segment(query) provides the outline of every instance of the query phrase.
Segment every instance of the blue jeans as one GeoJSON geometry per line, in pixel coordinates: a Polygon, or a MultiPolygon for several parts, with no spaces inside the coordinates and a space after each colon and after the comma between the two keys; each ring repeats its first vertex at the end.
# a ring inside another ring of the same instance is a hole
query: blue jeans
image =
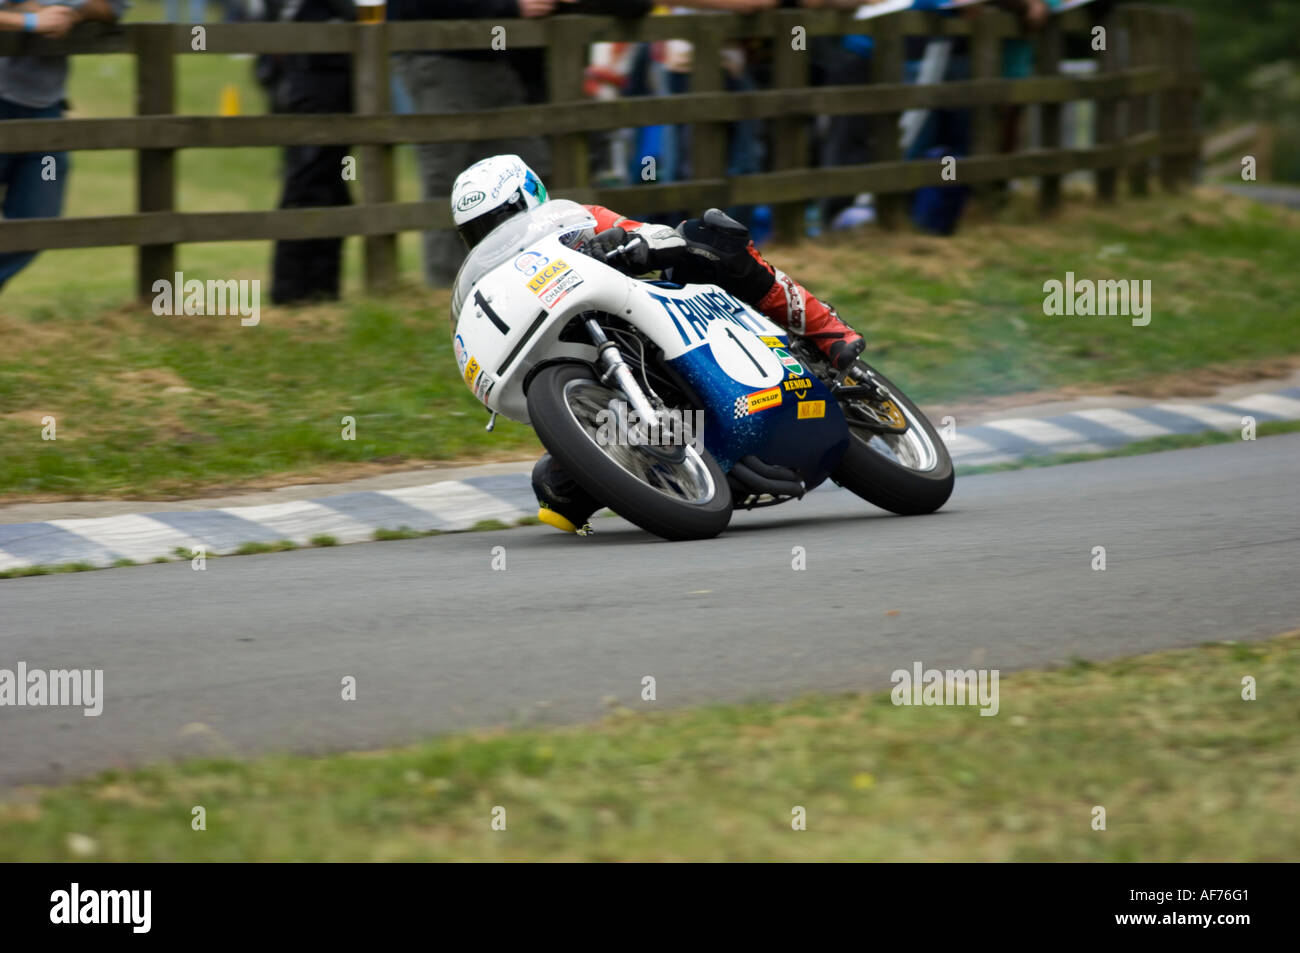
{"type": "MultiPolygon", "coordinates": [[[[70,165],[67,152],[48,153],[0,153],[0,184],[5,190],[2,210],[4,219],[41,218],[55,218],[61,215],[66,179],[70,165]]],[[[29,107],[0,99],[0,120],[21,119],[61,118],[61,105],[39,108],[29,107]]],[[[0,253],[0,288],[35,258],[37,251],[0,253]]]]}
{"type": "MultiPolygon", "coordinates": [[[[930,110],[924,125],[911,146],[905,158],[911,160],[923,157],[929,149],[935,146],[942,146],[960,156],[969,155],[971,146],[971,129],[972,109],[938,109],[930,110]]],[[[955,56],[950,59],[943,80],[947,82],[968,80],[972,77],[970,59],[966,56],[955,56]]],[[[911,61],[905,64],[906,82],[913,84],[917,81],[920,61],[911,61]]]]}
{"type": "MultiPolygon", "coordinates": [[[[189,0],[189,9],[188,22],[195,23],[206,23],[206,0],[189,0]]],[[[164,0],[164,20],[174,23],[181,20],[180,4],[179,0],[164,0]]]]}

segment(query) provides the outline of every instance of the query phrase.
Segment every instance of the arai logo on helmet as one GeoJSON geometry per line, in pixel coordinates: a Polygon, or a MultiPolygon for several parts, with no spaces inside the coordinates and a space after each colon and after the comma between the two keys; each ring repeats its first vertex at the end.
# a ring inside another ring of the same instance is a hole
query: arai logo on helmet
{"type": "Polygon", "coordinates": [[[468,193],[461,198],[457,203],[456,207],[457,211],[464,212],[474,207],[483,201],[486,197],[484,192],[476,190],[468,193]]]}

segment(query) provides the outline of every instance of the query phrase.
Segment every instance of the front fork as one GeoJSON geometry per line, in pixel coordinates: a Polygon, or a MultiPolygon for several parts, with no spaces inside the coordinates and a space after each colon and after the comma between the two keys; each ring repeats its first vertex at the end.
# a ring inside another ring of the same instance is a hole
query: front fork
{"type": "Polygon", "coordinates": [[[617,345],[608,339],[595,317],[586,321],[586,327],[597,349],[597,363],[601,373],[601,381],[607,385],[612,381],[628,398],[644,427],[661,424],[660,413],[637,381],[632,369],[623,359],[617,345]]]}

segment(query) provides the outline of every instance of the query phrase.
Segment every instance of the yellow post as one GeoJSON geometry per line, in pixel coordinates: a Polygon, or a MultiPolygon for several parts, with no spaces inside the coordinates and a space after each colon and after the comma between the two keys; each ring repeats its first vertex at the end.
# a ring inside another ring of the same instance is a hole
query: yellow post
{"type": "Polygon", "coordinates": [[[238,116],[240,112],[239,91],[237,86],[233,84],[227,84],[222,89],[220,99],[220,116],[238,116]]]}

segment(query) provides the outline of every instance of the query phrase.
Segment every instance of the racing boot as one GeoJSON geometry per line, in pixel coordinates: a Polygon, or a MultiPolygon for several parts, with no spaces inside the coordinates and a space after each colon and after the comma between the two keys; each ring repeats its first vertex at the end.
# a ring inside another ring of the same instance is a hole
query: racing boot
{"type": "MultiPolygon", "coordinates": [[[[865,348],[865,341],[861,335],[845,324],[833,307],[817,298],[783,272],[768,265],[773,271],[774,280],[772,286],[756,306],[765,316],[796,334],[811,340],[836,370],[843,371],[852,365],[865,348]]],[[[759,257],[756,249],[752,255],[759,257]]]]}
{"type": "Polygon", "coordinates": [[[845,324],[833,307],[809,294],[803,287],[778,270],[775,286],[758,306],[764,314],[793,333],[811,340],[837,371],[843,371],[850,367],[865,349],[865,341],[861,335],[845,324]]]}
{"type": "Polygon", "coordinates": [[[538,460],[532,472],[532,485],[539,503],[538,519],[544,523],[566,532],[587,535],[592,533],[589,520],[593,513],[601,507],[600,503],[583,490],[550,454],[546,453],[538,460]]]}

